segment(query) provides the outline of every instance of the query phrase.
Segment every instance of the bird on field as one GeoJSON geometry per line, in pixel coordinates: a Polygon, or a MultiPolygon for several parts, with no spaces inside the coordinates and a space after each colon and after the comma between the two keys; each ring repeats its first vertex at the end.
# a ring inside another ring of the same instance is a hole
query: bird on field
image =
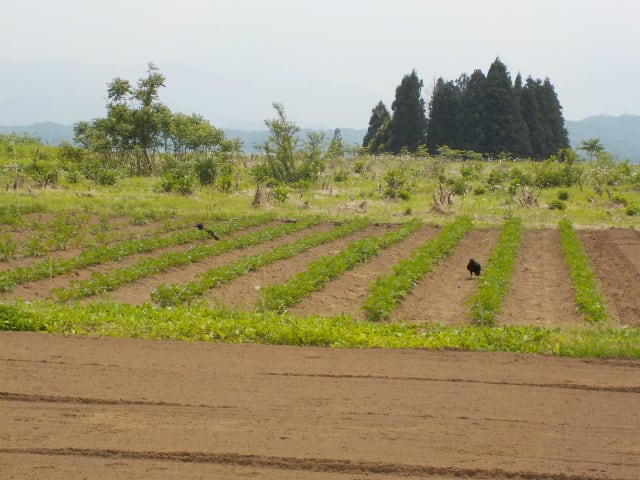
{"type": "Polygon", "coordinates": [[[210,236],[214,238],[215,240],[219,240],[219,238],[217,234],[211,230],[206,228],[205,228],[203,224],[199,223],[200,224],[196,224],[195,226],[197,229],[202,231],[203,230],[210,236]]]}
{"type": "Polygon", "coordinates": [[[481,267],[480,263],[479,263],[472,258],[471,258],[468,263],[466,268],[469,272],[471,277],[473,277],[474,273],[476,276],[479,276],[481,272],[481,267]]]}

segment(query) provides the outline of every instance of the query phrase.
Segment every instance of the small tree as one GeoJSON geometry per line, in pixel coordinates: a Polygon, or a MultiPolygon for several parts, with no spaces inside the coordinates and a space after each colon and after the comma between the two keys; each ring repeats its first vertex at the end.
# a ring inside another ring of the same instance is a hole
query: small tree
{"type": "Polygon", "coordinates": [[[297,180],[297,174],[295,153],[297,148],[298,141],[297,134],[300,130],[300,127],[287,119],[283,105],[275,102],[272,105],[277,114],[277,118],[265,120],[266,125],[270,131],[270,135],[266,142],[259,147],[266,153],[267,173],[272,177],[284,182],[293,182],[297,180]]]}
{"type": "Polygon", "coordinates": [[[381,100],[372,111],[367,132],[363,139],[363,147],[373,154],[383,153],[386,149],[388,141],[388,128],[391,117],[386,107],[381,100]]]}
{"type": "Polygon", "coordinates": [[[589,159],[592,160],[597,156],[604,151],[604,147],[599,138],[592,138],[594,139],[585,140],[581,142],[579,149],[586,151],[589,156],[589,159]]]}
{"type": "Polygon", "coordinates": [[[344,151],[343,139],[341,133],[340,129],[336,128],[327,153],[327,156],[334,157],[343,157],[345,152],[344,151]]]}

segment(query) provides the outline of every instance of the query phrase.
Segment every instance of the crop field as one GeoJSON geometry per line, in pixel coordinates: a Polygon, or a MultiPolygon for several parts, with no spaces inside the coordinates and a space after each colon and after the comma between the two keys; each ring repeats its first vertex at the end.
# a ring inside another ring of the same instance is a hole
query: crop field
{"type": "Polygon", "coordinates": [[[158,201],[156,208],[129,208],[107,188],[84,196],[44,191],[36,201],[7,192],[0,231],[0,362],[0,469],[11,478],[238,478],[354,479],[359,478],[635,479],[639,470],[637,397],[640,350],[640,234],[632,218],[606,224],[558,212],[505,207],[497,214],[475,213],[469,205],[452,214],[409,214],[397,205],[398,213],[369,214],[347,197],[343,209],[251,208],[236,214],[232,208],[212,208],[196,197],[189,206],[167,207],[167,197],[143,196],[138,204],[158,201]],[[482,274],[472,277],[465,267],[471,257],[482,263],[482,274]],[[220,240],[194,226],[203,222],[220,240]],[[95,198],[103,207],[86,208],[95,198]]]}
{"type": "Polygon", "coordinates": [[[469,217],[460,216],[441,227],[416,219],[401,223],[375,222],[365,217],[333,222],[315,215],[283,219],[272,213],[215,220],[207,225],[220,236],[219,242],[193,227],[194,219],[177,218],[138,225],[126,216],[102,217],[87,215],[32,213],[5,227],[4,239],[13,246],[13,255],[0,263],[0,302],[34,312],[34,319],[45,304],[54,311],[96,309],[105,304],[114,309],[184,307],[248,315],[254,312],[285,314],[298,318],[328,317],[382,323],[466,326],[609,327],[637,327],[640,323],[640,233],[632,228],[575,229],[567,219],[556,228],[526,228],[516,216],[494,226],[476,226],[469,217]],[[481,277],[473,277],[465,268],[471,256],[484,265],[481,277]]]}

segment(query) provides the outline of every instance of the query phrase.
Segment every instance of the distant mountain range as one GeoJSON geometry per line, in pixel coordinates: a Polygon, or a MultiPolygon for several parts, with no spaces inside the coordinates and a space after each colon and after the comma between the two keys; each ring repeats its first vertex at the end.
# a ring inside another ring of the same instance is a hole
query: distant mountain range
{"type": "MultiPolygon", "coordinates": [[[[620,159],[627,159],[635,163],[640,163],[640,115],[632,115],[612,116],[600,115],[591,117],[578,121],[565,121],[565,125],[569,133],[570,145],[575,148],[579,146],[582,141],[595,138],[599,138],[605,149],[609,153],[620,159]]],[[[73,125],[63,125],[51,122],[44,122],[25,126],[0,126],[0,134],[19,133],[26,133],[39,137],[45,144],[56,145],[64,141],[71,142],[73,137],[73,125]]],[[[245,152],[254,153],[254,146],[265,142],[269,134],[267,130],[251,130],[229,129],[222,128],[228,138],[238,138],[242,140],[245,152]]],[[[345,145],[360,145],[367,129],[355,129],[345,128],[340,130],[345,145]]],[[[328,141],[333,137],[334,130],[323,130],[328,141]]],[[[303,129],[301,133],[303,140],[311,129],[303,129]]]]}

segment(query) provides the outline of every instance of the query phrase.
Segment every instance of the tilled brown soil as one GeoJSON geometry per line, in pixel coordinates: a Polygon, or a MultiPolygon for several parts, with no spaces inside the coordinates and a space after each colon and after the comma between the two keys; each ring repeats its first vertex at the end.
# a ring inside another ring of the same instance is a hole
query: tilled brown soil
{"type": "Polygon", "coordinates": [[[472,278],[466,268],[469,259],[473,258],[484,266],[499,236],[500,230],[491,230],[475,229],[463,238],[451,255],[440,261],[436,268],[425,276],[391,314],[391,319],[397,321],[409,321],[415,323],[428,322],[433,321],[451,325],[468,321],[466,302],[477,291],[477,276],[472,278]]]}
{"type": "Polygon", "coordinates": [[[599,283],[600,289],[612,319],[619,324],[634,325],[640,325],[640,233],[634,230],[614,228],[606,230],[583,231],[579,232],[579,236],[599,283]]]}
{"type": "Polygon", "coordinates": [[[322,311],[322,315],[330,316],[348,313],[355,319],[363,319],[364,315],[361,307],[369,295],[369,288],[378,276],[390,274],[395,263],[409,256],[411,252],[438,233],[438,228],[426,225],[402,241],[380,252],[377,256],[366,263],[346,272],[335,280],[329,282],[321,289],[302,301],[300,304],[289,310],[293,315],[310,316],[322,311]]]}
{"type": "Polygon", "coordinates": [[[337,254],[352,242],[370,236],[381,235],[397,227],[390,225],[371,225],[346,237],[338,239],[327,244],[319,245],[292,258],[274,262],[211,290],[207,298],[211,306],[222,305],[234,308],[250,310],[254,309],[259,298],[260,289],[270,285],[285,283],[291,277],[306,269],[308,264],[323,256],[337,254]]]}
{"type": "Polygon", "coordinates": [[[550,326],[575,325],[584,324],[583,316],[577,312],[575,301],[575,290],[571,285],[570,272],[562,253],[558,229],[548,229],[546,230],[528,230],[524,232],[521,247],[518,253],[509,291],[503,303],[500,314],[496,320],[498,324],[550,326]]]}
{"type": "Polygon", "coordinates": [[[0,469],[2,479],[169,478],[355,479],[424,478],[453,480],[463,478],[541,480],[615,479],[636,480],[640,471],[639,361],[583,360],[506,354],[416,350],[338,349],[148,341],[128,339],[70,337],[29,333],[0,332],[0,469]]]}

